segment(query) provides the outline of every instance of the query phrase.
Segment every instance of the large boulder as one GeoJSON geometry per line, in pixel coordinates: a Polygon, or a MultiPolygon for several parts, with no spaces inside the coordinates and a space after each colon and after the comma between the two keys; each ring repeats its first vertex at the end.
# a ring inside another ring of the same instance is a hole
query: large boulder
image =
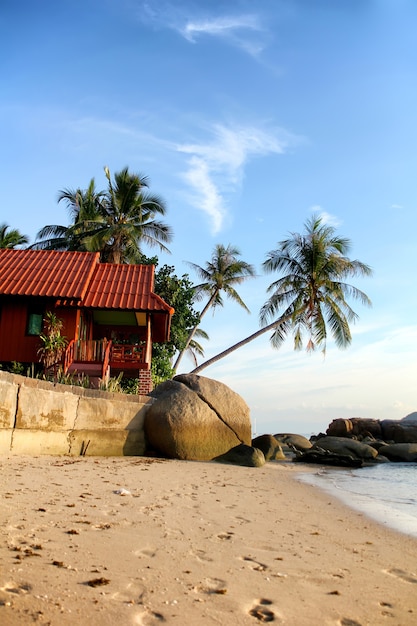
{"type": "Polygon", "coordinates": [[[326,434],[330,436],[339,437],[352,437],[352,433],[353,427],[351,420],[347,419],[337,418],[331,422],[326,430],[326,434]]]}
{"type": "Polygon", "coordinates": [[[193,374],[182,374],[157,386],[151,395],[155,400],[146,413],[144,425],[148,449],[154,450],[165,457],[187,460],[210,460],[241,444],[251,445],[251,425],[249,408],[242,398],[223,383],[193,374]]]}
{"type": "Polygon", "coordinates": [[[262,451],[265,457],[265,461],[281,460],[285,460],[286,458],[281,446],[278,440],[273,436],[268,434],[264,434],[257,437],[252,440],[252,446],[262,451]]]}
{"type": "Polygon", "coordinates": [[[320,448],[315,449],[313,447],[303,452],[296,450],[295,453],[294,461],[324,465],[338,466],[343,467],[360,467],[364,464],[363,460],[351,455],[336,453],[320,448]]]}
{"type": "Polygon", "coordinates": [[[417,462],[417,443],[397,443],[383,446],[379,451],[379,455],[380,454],[387,458],[391,461],[396,462],[417,462]]]}
{"type": "Polygon", "coordinates": [[[411,423],[417,423],[417,412],[412,412],[406,416],[401,420],[402,422],[411,423]]]}
{"type": "Polygon", "coordinates": [[[417,443],[417,421],[410,417],[416,414],[412,414],[401,420],[384,420],[381,422],[382,434],[382,438],[386,441],[392,441],[396,443],[417,443]]]}
{"type": "Polygon", "coordinates": [[[334,419],[329,425],[326,431],[327,436],[344,437],[354,437],[360,439],[371,436],[377,439],[381,438],[382,434],[380,420],[354,417],[349,419],[334,419]]]}
{"type": "Polygon", "coordinates": [[[213,461],[221,463],[252,467],[260,467],[264,465],[266,460],[262,451],[257,448],[243,444],[239,444],[225,453],[214,458],[213,461]]]}
{"type": "Polygon", "coordinates": [[[303,436],[298,434],[286,433],[274,434],[274,437],[282,444],[287,445],[290,449],[294,448],[300,451],[306,451],[312,447],[312,443],[307,438],[303,436]]]}
{"type": "Polygon", "coordinates": [[[336,437],[326,436],[317,440],[312,447],[311,450],[315,450],[320,449],[345,456],[349,456],[366,461],[371,461],[378,455],[378,451],[369,445],[355,440],[342,437],[336,437]]]}

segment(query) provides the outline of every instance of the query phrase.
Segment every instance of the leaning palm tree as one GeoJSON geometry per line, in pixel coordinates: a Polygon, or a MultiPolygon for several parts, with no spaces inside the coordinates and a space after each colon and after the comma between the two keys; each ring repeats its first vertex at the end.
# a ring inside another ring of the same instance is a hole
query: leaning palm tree
{"type": "Polygon", "coordinates": [[[338,348],[344,348],[350,345],[352,339],[349,325],[357,320],[358,316],[349,305],[346,298],[351,297],[358,300],[365,305],[372,305],[367,295],[344,280],[351,277],[372,275],[372,271],[369,266],[357,260],[351,260],[346,256],[350,248],[350,240],[336,235],[333,227],[324,224],[321,217],[314,216],[305,223],[306,230],[305,234],[293,233],[291,238],[281,241],[277,249],[269,252],[263,266],[266,272],[284,272],[283,276],[275,281],[269,286],[268,291],[271,295],[260,311],[261,329],[194,369],[193,374],[200,371],[265,333],[272,330],[271,342],[273,347],[279,348],[291,330],[293,332],[295,349],[301,349],[303,345],[303,334],[307,335],[307,351],[320,347],[325,351],[329,330],[338,348]]]}
{"type": "Polygon", "coordinates": [[[92,233],[84,238],[84,242],[88,250],[101,252],[102,260],[113,263],[139,263],[143,257],[141,246],[144,243],[151,247],[159,247],[161,251],[170,252],[164,244],[172,241],[172,232],[169,226],[156,218],[160,215],[165,215],[166,211],[165,203],[159,196],[150,194],[146,189],[148,185],[147,177],[130,173],[127,167],[114,175],[114,182],[112,182],[109,170],[106,166],[105,171],[108,182],[108,190],[102,212],[102,221],[98,222],[92,233]]]}
{"type": "Polygon", "coordinates": [[[0,249],[13,249],[19,246],[27,244],[29,240],[27,236],[21,234],[18,229],[10,229],[10,226],[3,222],[0,226],[0,249]]]}
{"type": "Polygon", "coordinates": [[[235,289],[235,285],[239,285],[249,278],[255,276],[255,271],[252,265],[238,259],[240,252],[237,248],[229,244],[227,247],[217,243],[214,249],[211,260],[204,268],[194,263],[188,263],[194,269],[203,282],[194,287],[194,291],[196,299],[200,299],[207,295],[208,299],[199,316],[199,321],[191,330],[187,339],[186,345],[180,353],[174,365],[174,371],[177,371],[180,362],[185,352],[190,344],[203,317],[210,308],[214,308],[223,305],[222,292],[229,298],[249,312],[248,308],[235,289]]]}

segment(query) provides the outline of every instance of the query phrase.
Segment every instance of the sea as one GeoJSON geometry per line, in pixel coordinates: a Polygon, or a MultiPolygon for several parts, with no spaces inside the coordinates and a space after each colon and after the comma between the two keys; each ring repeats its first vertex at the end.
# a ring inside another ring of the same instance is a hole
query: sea
{"type": "Polygon", "coordinates": [[[352,469],[319,466],[318,472],[302,473],[298,476],[302,481],[315,486],[338,498],[344,503],[382,524],[395,530],[417,538],[417,463],[383,463],[352,469]]]}

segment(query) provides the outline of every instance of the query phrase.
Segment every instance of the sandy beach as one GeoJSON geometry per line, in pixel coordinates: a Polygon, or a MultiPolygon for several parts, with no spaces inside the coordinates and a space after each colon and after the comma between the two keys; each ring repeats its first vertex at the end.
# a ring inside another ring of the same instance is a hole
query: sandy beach
{"type": "Polygon", "coordinates": [[[172,461],[137,457],[110,458],[80,457],[9,457],[1,458],[0,624],[10,626],[35,623],[43,625],[193,625],[250,626],[267,622],[297,626],[409,626],[417,623],[417,542],[410,537],[388,530],[315,488],[296,480],[299,471],[317,471],[288,463],[270,463],[258,469],[199,462],[172,461]]]}

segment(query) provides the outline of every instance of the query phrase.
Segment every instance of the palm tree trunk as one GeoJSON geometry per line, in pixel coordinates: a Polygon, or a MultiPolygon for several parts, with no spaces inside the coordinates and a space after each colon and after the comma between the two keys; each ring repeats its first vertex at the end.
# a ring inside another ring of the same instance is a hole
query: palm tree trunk
{"type": "Polygon", "coordinates": [[[191,341],[192,340],[197,329],[201,322],[201,320],[205,314],[211,307],[214,301],[218,294],[217,290],[210,298],[203,309],[200,315],[198,324],[196,324],[190,332],[187,339],[186,343],[184,347],[178,356],[176,361],[173,367],[175,374],[182,359],[182,358],[187,350],[191,341]]]}
{"type": "Polygon", "coordinates": [[[197,373],[227,356],[236,350],[240,348],[254,340],[265,333],[276,328],[281,324],[285,322],[289,319],[291,319],[292,315],[288,315],[277,320],[265,327],[257,331],[248,337],[242,340],[220,353],[203,363],[189,373],[197,374],[197,373]]]}

